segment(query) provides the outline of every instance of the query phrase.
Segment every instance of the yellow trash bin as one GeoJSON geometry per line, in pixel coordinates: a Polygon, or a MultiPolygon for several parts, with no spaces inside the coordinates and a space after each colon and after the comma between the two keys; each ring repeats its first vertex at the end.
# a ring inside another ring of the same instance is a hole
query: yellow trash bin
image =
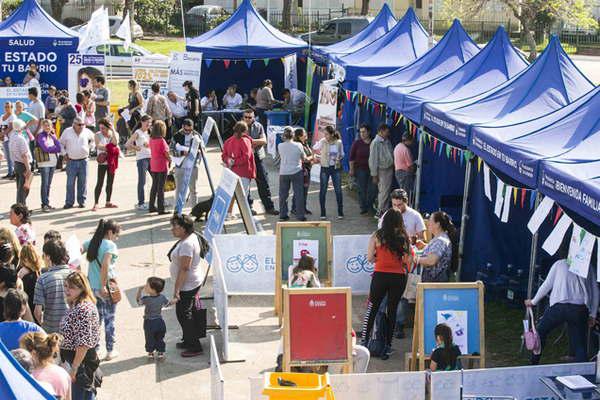
{"type": "Polygon", "coordinates": [[[268,396],[270,400],[335,400],[329,381],[329,373],[324,375],[309,373],[265,373],[264,387],[262,394],[268,396]],[[292,382],[296,385],[282,385],[279,383],[292,382]]]}

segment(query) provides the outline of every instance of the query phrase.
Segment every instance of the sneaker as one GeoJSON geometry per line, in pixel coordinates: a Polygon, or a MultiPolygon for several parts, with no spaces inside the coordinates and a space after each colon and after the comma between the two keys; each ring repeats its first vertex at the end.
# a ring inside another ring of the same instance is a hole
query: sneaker
{"type": "Polygon", "coordinates": [[[320,220],[327,220],[327,219],[326,215],[321,215],[320,218],[320,220]]]}
{"type": "Polygon", "coordinates": [[[51,208],[49,206],[45,205],[42,207],[42,211],[48,213],[46,212],[50,212],[51,208]]]}
{"type": "Polygon", "coordinates": [[[73,205],[66,205],[66,203],[63,207],[63,209],[69,209],[73,208],[73,205]]]}
{"type": "Polygon", "coordinates": [[[86,207],[85,206],[84,204],[80,204],[79,203],[78,208],[82,209],[86,207]]]}
{"type": "Polygon", "coordinates": [[[279,211],[274,209],[269,209],[271,210],[266,210],[265,213],[267,214],[276,216],[279,215],[279,211]]]}
{"type": "Polygon", "coordinates": [[[181,353],[181,357],[186,358],[196,357],[202,355],[203,353],[203,349],[201,348],[194,348],[196,349],[192,349],[186,350],[181,353]]]}
{"type": "Polygon", "coordinates": [[[279,220],[282,221],[289,221],[290,217],[289,219],[289,216],[284,216],[286,217],[280,217],[279,220]]]}
{"type": "Polygon", "coordinates": [[[118,351],[114,350],[108,352],[107,353],[104,359],[106,361],[110,361],[118,357],[119,355],[118,351]]]}
{"type": "Polygon", "coordinates": [[[156,357],[159,361],[165,359],[165,355],[164,352],[157,352],[156,357]]]}
{"type": "Polygon", "coordinates": [[[338,215],[337,219],[339,220],[343,220],[344,219],[344,215],[338,215]]]}
{"type": "Polygon", "coordinates": [[[149,352],[147,355],[148,359],[150,360],[154,360],[154,352],[149,352]]]}
{"type": "Polygon", "coordinates": [[[148,205],[144,203],[145,204],[136,204],[135,207],[137,210],[148,210],[148,205]]]}
{"type": "Polygon", "coordinates": [[[253,216],[257,216],[258,215],[257,211],[256,211],[253,209],[252,208],[251,213],[253,216]]]}
{"type": "Polygon", "coordinates": [[[156,208],[152,207],[151,206],[148,210],[149,213],[153,213],[158,211],[156,208]]]}

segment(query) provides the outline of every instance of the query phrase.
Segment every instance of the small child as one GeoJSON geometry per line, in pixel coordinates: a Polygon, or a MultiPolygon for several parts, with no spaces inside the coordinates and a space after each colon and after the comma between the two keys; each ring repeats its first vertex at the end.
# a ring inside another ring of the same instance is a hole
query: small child
{"type": "Polygon", "coordinates": [[[292,274],[290,285],[291,288],[317,288],[321,287],[320,283],[318,279],[318,275],[317,270],[315,266],[315,262],[314,258],[309,255],[302,255],[299,261],[297,266],[293,269],[292,274]]]}
{"type": "Polygon", "coordinates": [[[439,371],[448,371],[460,369],[460,362],[457,357],[461,355],[459,347],[453,344],[453,334],[451,328],[447,325],[443,323],[436,325],[434,332],[437,346],[431,355],[430,369],[432,372],[439,371]]]}
{"type": "Polygon", "coordinates": [[[162,293],[165,285],[165,280],[158,277],[148,277],[145,287],[139,287],[136,297],[138,304],[145,306],[144,315],[144,322],[145,348],[148,353],[148,359],[154,359],[154,353],[156,350],[156,357],[160,360],[164,359],[165,346],[164,337],[166,333],[166,326],[161,314],[162,308],[171,304],[169,301],[162,293]]]}

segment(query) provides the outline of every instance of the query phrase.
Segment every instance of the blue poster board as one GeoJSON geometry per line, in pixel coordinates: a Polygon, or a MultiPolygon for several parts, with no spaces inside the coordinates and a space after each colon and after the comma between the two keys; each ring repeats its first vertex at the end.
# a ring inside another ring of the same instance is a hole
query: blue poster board
{"type": "MultiPolygon", "coordinates": [[[[222,232],[228,210],[234,195],[237,184],[238,185],[239,179],[237,175],[228,169],[223,169],[223,174],[214,195],[213,203],[207,219],[203,234],[209,243],[212,243],[214,236],[222,232]]],[[[212,253],[208,253],[206,259],[210,263],[212,259],[212,253]]]]}
{"type": "Polygon", "coordinates": [[[480,368],[484,368],[485,358],[484,305],[483,299],[484,291],[484,283],[479,282],[437,283],[419,283],[417,291],[415,318],[415,327],[413,341],[413,354],[412,365],[416,367],[416,358],[418,353],[420,369],[424,369],[425,361],[437,346],[434,333],[435,327],[438,323],[445,323],[452,329],[455,344],[459,346],[463,355],[472,358],[478,358],[480,362],[480,368]]]}

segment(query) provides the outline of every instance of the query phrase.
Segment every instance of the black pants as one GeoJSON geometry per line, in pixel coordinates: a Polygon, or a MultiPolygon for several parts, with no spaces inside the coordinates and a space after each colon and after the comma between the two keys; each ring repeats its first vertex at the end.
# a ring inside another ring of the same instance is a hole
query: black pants
{"type": "Polygon", "coordinates": [[[146,352],[150,353],[154,351],[165,352],[165,346],[164,337],[166,333],[166,326],[164,321],[161,317],[156,319],[144,319],[144,326],[143,324],[145,339],[145,348],[146,352]]]}
{"type": "Polygon", "coordinates": [[[21,204],[26,205],[26,201],[29,191],[24,189],[24,187],[26,180],[25,174],[26,170],[25,164],[15,161],[14,164],[14,168],[15,180],[17,189],[16,198],[16,202],[21,204]]]}
{"type": "Polygon", "coordinates": [[[386,342],[389,347],[391,345],[396,319],[397,308],[405,289],[407,280],[407,274],[402,274],[379,272],[374,272],[372,278],[369,296],[369,300],[372,306],[367,323],[364,339],[369,340],[376,316],[382,301],[387,294],[388,300],[386,314],[389,328],[386,333],[386,342]]]}
{"type": "Polygon", "coordinates": [[[199,340],[198,328],[197,330],[194,326],[192,311],[194,306],[195,296],[200,288],[200,285],[196,288],[188,291],[179,291],[180,299],[176,304],[176,315],[183,332],[183,341],[188,350],[198,350],[203,349],[199,340]]]}
{"type": "MultiPolygon", "coordinates": [[[[259,159],[257,154],[255,152],[256,175],[255,179],[260,199],[264,206],[265,210],[269,211],[274,209],[274,204],[271,198],[271,194],[269,185],[268,180],[268,174],[264,166],[263,161],[259,159]]],[[[252,200],[249,191],[248,198],[250,205],[252,205],[252,200]]]]}
{"type": "Polygon", "coordinates": [[[95,204],[99,204],[98,203],[104,182],[105,175],[107,175],[106,194],[106,203],[110,203],[111,199],[114,179],[115,175],[108,172],[108,165],[104,164],[98,164],[97,175],[97,182],[95,188],[95,204]]]}
{"type": "Polygon", "coordinates": [[[155,209],[160,212],[164,211],[164,189],[167,173],[168,172],[151,172],[152,182],[151,190],[150,192],[149,207],[150,211],[155,209]]]}

